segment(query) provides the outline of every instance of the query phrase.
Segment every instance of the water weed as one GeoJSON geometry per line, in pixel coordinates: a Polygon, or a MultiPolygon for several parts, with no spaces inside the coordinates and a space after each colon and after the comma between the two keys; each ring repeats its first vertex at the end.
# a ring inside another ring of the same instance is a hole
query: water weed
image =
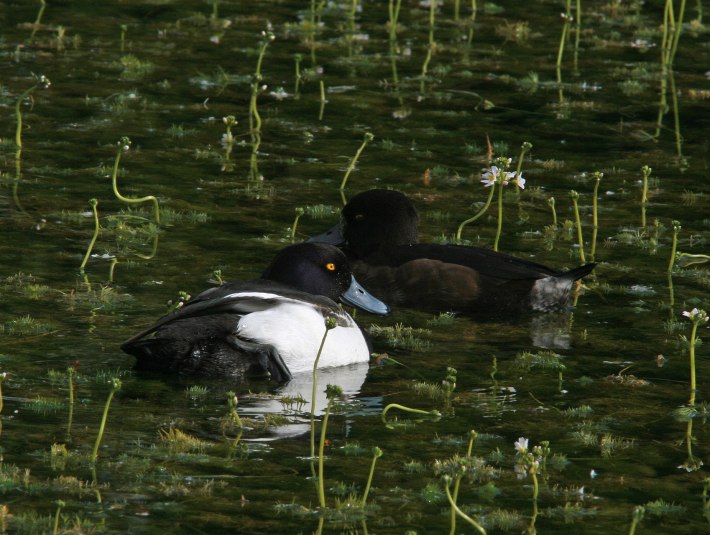
{"type": "Polygon", "coordinates": [[[146,202],[152,202],[154,206],[154,215],[156,224],[160,224],[160,210],[158,201],[155,196],[150,195],[139,198],[129,198],[124,196],[118,191],[117,180],[119,165],[121,155],[129,150],[131,146],[131,140],[127,137],[123,136],[117,144],[117,150],[112,173],[112,182],[113,192],[116,197],[123,202],[134,204],[146,202]]]}
{"type": "MultiPolygon", "coordinates": [[[[370,132],[366,132],[362,143],[356,153],[350,161],[347,168],[341,183],[339,190],[343,192],[347,184],[348,179],[351,173],[355,167],[363,151],[369,142],[370,142],[374,139],[374,135],[370,132]]],[[[343,204],[347,204],[344,201],[343,204]]]]}
{"type": "Polygon", "coordinates": [[[108,416],[110,405],[115,393],[122,388],[122,382],[116,378],[112,378],[110,382],[110,390],[104,408],[97,437],[91,455],[91,463],[95,464],[98,458],[98,452],[103,436],[108,416]]]}
{"type": "Polygon", "coordinates": [[[23,127],[21,107],[24,100],[29,97],[38,89],[46,89],[51,85],[51,81],[44,75],[41,75],[36,78],[35,84],[23,92],[18,98],[15,105],[15,113],[17,125],[16,124],[15,143],[18,149],[22,150],[22,131],[23,127]]]}

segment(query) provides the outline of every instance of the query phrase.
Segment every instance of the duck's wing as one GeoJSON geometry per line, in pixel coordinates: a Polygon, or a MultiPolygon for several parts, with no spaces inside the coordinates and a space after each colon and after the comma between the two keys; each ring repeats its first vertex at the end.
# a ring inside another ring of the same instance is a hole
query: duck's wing
{"type": "Polygon", "coordinates": [[[297,301],[301,303],[308,303],[315,307],[331,308],[338,311],[338,305],[326,297],[312,295],[275,282],[261,279],[251,281],[227,283],[221,286],[209,289],[199,294],[185,303],[183,307],[159,319],[156,323],[133,336],[120,345],[122,349],[169,324],[189,318],[226,314],[240,316],[274,307],[281,303],[297,301]]]}
{"type": "Polygon", "coordinates": [[[233,314],[211,314],[211,315],[178,320],[160,327],[154,335],[123,343],[122,349],[136,358],[136,368],[143,371],[176,372],[191,375],[242,378],[246,377],[265,376],[276,382],[286,382],[292,377],[291,372],[278,351],[274,346],[242,339],[235,334],[235,319],[233,314]]]}

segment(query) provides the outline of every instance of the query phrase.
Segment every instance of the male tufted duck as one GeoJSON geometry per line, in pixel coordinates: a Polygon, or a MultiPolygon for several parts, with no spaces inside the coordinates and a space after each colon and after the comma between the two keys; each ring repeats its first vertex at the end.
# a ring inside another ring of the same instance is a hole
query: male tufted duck
{"type": "Polygon", "coordinates": [[[496,316],[524,311],[552,311],[568,306],[573,282],[590,273],[596,264],[591,263],[565,272],[557,271],[536,263],[487,249],[477,247],[418,243],[418,214],[412,203],[404,194],[394,190],[373,189],[354,196],[343,209],[340,223],[328,231],[309,240],[340,245],[346,253],[358,280],[392,306],[396,305],[434,312],[450,311],[482,316],[496,316]]]}
{"type": "Polygon", "coordinates": [[[352,317],[335,302],[338,298],[345,303],[382,316],[390,311],[388,307],[365,291],[353,277],[348,260],[340,250],[333,246],[320,243],[305,243],[286,247],[278,253],[260,279],[231,282],[205,291],[185,303],[182,308],[159,319],[155,324],[132,337],[121,345],[122,350],[137,357],[136,367],[143,370],[172,371],[188,374],[242,377],[247,375],[268,374],[277,382],[288,381],[295,373],[312,370],[325,329],[325,320],[330,317],[336,320],[337,326],[329,331],[318,367],[340,366],[369,360],[370,350],[365,336],[352,317]]]}

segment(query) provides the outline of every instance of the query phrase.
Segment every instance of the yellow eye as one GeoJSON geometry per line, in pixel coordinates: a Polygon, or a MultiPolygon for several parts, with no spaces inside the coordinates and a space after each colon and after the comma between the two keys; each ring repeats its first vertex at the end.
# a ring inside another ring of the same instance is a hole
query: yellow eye
{"type": "Polygon", "coordinates": [[[330,271],[335,271],[336,269],[336,267],[334,263],[330,263],[326,264],[326,269],[330,271]]]}

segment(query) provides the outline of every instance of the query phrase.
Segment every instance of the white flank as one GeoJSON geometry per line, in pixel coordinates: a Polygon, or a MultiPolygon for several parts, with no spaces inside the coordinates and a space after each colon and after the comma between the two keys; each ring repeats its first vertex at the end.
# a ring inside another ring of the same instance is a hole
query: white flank
{"type": "Polygon", "coordinates": [[[536,281],[531,292],[531,305],[533,310],[540,311],[551,311],[565,306],[569,298],[573,281],[566,279],[553,276],[549,276],[536,281]]]}
{"type": "MultiPolygon", "coordinates": [[[[274,346],[279,352],[292,374],[311,371],[325,330],[325,320],[321,313],[310,304],[272,294],[252,294],[249,296],[267,298],[278,298],[281,302],[264,310],[257,310],[242,317],[237,328],[237,335],[253,341],[274,346]]],[[[329,331],[319,362],[319,367],[339,366],[369,361],[369,352],[364,337],[355,322],[350,318],[351,325],[347,327],[338,326],[329,331]]],[[[241,297],[247,294],[237,294],[241,297]]]]}

